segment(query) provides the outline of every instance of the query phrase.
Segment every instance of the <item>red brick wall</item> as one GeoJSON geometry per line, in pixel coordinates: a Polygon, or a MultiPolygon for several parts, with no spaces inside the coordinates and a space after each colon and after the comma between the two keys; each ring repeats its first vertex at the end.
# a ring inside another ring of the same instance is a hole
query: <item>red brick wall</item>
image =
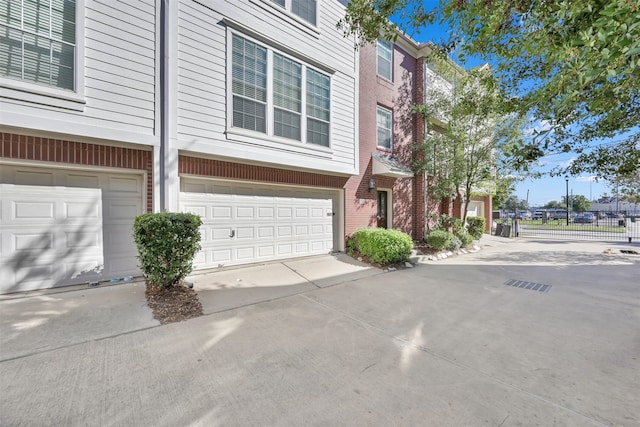
{"type": "Polygon", "coordinates": [[[393,203],[392,226],[416,237],[415,228],[414,180],[410,178],[394,178],[372,175],[372,166],[371,153],[378,151],[398,157],[405,165],[410,165],[412,154],[412,144],[414,140],[415,118],[411,110],[414,100],[414,86],[416,79],[416,59],[397,46],[394,46],[393,83],[377,75],[377,48],[375,44],[360,48],[359,115],[359,164],[360,174],[349,179],[345,186],[345,235],[350,235],[359,227],[375,227],[377,223],[377,196],[376,189],[370,192],[368,188],[370,179],[375,178],[377,188],[391,189],[393,203]],[[393,111],[393,151],[377,149],[377,105],[384,107],[393,111]]]}
{"type": "Polygon", "coordinates": [[[345,177],[326,175],[251,165],[180,155],[179,158],[179,173],[184,174],[240,180],[244,180],[257,181],[265,183],[290,184],[295,185],[325,187],[334,188],[342,188],[347,180],[345,177]]]}
{"type": "Polygon", "coordinates": [[[1,133],[0,157],[10,159],[17,159],[47,162],[61,164],[134,169],[147,172],[147,212],[151,212],[153,204],[153,171],[152,152],[143,150],[55,139],[6,133],[1,133]]]}

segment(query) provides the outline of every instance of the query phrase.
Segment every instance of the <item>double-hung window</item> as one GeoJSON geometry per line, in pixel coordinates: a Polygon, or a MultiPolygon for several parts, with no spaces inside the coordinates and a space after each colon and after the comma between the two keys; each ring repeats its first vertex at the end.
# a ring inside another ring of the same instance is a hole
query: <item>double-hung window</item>
{"type": "Polygon", "coordinates": [[[263,133],[267,135],[288,140],[329,147],[330,143],[330,77],[306,64],[269,47],[264,46],[234,33],[232,37],[232,127],[263,133]]]}
{"type": "Polygon", "coordinates": [[[313,25],[317,25],[317,0],[270,0],[279,5],[292,13],[313,25]]]}
{"type": "Polygon", "coordinates": [[[76,0],[1,0],[0,5],[0,77],[9,78],[75,92],[76,36],[76,0]]]}
{"type": "Polygon", "coordinates": [[[392,59],[393,47],[388,41],[378,39],[377,44],[377,74],[382,77],[388,80],[392,80],[392,59]]]}
{"type": "Polygon", "coordinates": [[[378,105],[377,110],[377,146],[384,149],[391,150],[392,148],[392,111],[378,105]]]}
{"type": "Polygon", "coordinates": [[[257,44],[233,34],[232,71],[233,115],[233,126],[260,132],[266,132],[267,84],[267,50],[257,44]]]}

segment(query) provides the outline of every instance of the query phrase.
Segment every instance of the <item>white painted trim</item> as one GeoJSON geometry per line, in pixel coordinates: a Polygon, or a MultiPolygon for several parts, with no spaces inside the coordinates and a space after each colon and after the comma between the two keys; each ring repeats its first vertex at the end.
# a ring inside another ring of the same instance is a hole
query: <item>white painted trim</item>
{"type": "MultiPolygon", "coordinates": [[[[393,190],[390,188],[381,187],[377,187],[375,191],[385,191],[387,194],[387,229],[393,229],[393,190]]],[[[377,202],[377,196],[376,198],[376,204],[377,202]]]]}
{"type": "Polygon", "coordinates": [[[291,0],[285,0],[285,7],[276,4],[270,0],[248,0],[252,3],[277,16],[282,17],[291,24],[308,34],[318,38],[320,34],[319,28],[321,19],[320,16],[320,3],[324,0],[316,0],[316,23],[313,24],[294,14],[291,10],[291,0]]]}
{"type": "Polygon", "coordinates": [[[76,28],[74,74],[74,91],[66,90],[38,83],[4,77],[0,77],[0,98],[5,98],[54,107],[78,111],[83,111],[86,102],[84,93],[85,89],[84,65],[85,61],[84,53],[85,35],[85,0],[76,0],[76,28]]]}
{"type": "Polygon", "coordinates": [[[150,146],[159,145],[159,137],[152,134],[145,134],[123,130],[69,121],[62,121],[50,118],[45,115],[32,116],[19,113],[5,111],[0,114],[0,127],[7,126],[27,129],[35,131],[48,132],[56,133],[62,135],[68,135],[67,139],[76,140],[79,138],[90,138],[95,139],[95,135],[102,135],[105,139],[130,143],[138,145],[146,145],[150,146]],[[73,134],[68,133],[71,130],[73,134]]]}

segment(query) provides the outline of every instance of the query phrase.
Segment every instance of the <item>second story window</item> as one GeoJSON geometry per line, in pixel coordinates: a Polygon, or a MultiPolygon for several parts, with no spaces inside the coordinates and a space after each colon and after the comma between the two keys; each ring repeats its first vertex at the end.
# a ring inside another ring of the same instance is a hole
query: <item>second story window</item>
{"type": "Polygon", "coordinates": [[[296,140],[301,140],[301,120],[302,104],[301,100],[302,88],[302,69],[301,65],[274,52],[273,59],[274,63],[273,70],[273,93],[274,115],[274,135],[296,140]]]}
{"type": "Polygon", "coordinates": [[[233,126],[260,132],[266,132],[267,82],[267,50],[257,44],[234,35],[232,43],[232,82],[233,104],[233,126]]]}
{"type": "Polygon", "coordinates": [[[295,15],[315,26],[317,23],[317,0],[270,0],[273,2],[281,6],[295,15]]]}
{"type": "Polygon", "coordinates": [[[71,91],[75,91],[76,21],[76,0],[24,0],[2,0],[0,4],[0,76],[54,87],[71,91]]]}
{"type": "Polygon", "coordinates": [[[392,148],[392,111],[378,105],[377,110],[377,146],[384,149],[391,150],[392,148]]]}
{"type": "Polygon", "coordinates": [[[388,42],[383,40],[378,40],[377,45],[377,74],[382,77],[388,80],[392,80],[392,55],[393,49],[392,45],[388,42]]]}
{"type": "Polygon", "coordinates": [[[237,34],[232,34],[231,87],[232,117],[229,125],[235,128],[244,129],[304,143],[330,147],[330,77],[306,64],[289,57],[280,52],[247,39],[237,34]]]}

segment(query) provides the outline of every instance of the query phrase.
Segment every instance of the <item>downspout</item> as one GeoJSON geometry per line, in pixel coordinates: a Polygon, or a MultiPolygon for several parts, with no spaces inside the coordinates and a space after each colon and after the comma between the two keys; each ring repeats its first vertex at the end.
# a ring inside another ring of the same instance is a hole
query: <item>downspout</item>
{"type": "Polygon", "coordinates": [[[160,68],[159,72],[160,78],[159,86],[160,90],[160,146],[159,153],[160,157],[159,166],[159,202],[161,212],[166,210],[166,169],[165,165],[166,161],[166,150],[169,143],[169,122],[168,118],[169,114],[169,109],[167,101],[168,87],[169,84],[167,75],[169,56],[169,44],[167,39],[169,30],[168,13],[168,4],[169,0],[160,0],[160,68]]]}

